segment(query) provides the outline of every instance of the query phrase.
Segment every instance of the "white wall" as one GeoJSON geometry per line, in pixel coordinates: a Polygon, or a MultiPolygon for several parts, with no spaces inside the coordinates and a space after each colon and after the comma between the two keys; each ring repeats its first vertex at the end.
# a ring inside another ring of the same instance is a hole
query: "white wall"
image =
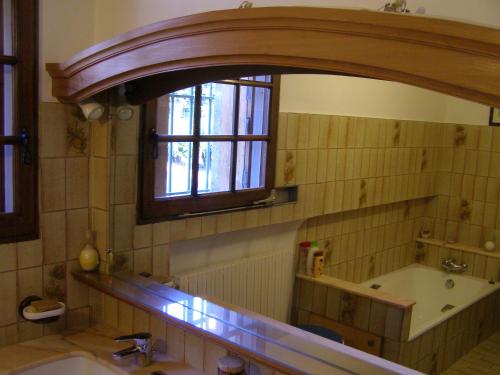
{"type": "MultiPolygon", "coordinates": [[[[487,107],[417,88],[390,82],[370,80],[347,80],[343,77],[323,77],[291,76],[283,78],[281,110],[295,112],[330,113],[365,116],[481,124],[487,124],[488,114],[487,107]]],[[[242,0],[80,0],[42,0],[40,4],[41,12],[41,75],[41,95],[43,101],[52,101],[50,80],[44,68],[45,62],[62,62],[73,54],[96,43],[132,29],[165,19],[218,9],[237,8],[242,0]]],[[[426,15],[459,20],[500,28],[500,0],[482,0],[474,2],[467,0],[408,0],[408,7],[413,10],[421,6],[426,7],[426,15]]],[[[376,10],[389,0],[254,0],[254,6],[316,6],[362,8],[376,10]]]]}

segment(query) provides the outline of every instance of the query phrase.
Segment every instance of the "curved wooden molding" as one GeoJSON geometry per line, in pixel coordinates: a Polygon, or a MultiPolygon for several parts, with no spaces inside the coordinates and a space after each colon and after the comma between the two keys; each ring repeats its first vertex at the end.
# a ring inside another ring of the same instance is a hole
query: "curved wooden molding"
{"type": "Polygon", "coordinates": [[[228,10],[205,13],[160,22],[128,32],[108,41],[96,45],[74,56],[63,64],[47,64],[47,69],[53,79],[53,95],[63,102],[78,102],[99,92],[120,84],[159,74],[167,74],[171,78],[184,76],[195,69],[211,69],[215,67],[244,66],[275,67],[275,71],[297,69],[357,75],[405,83],[480,102],[500,108],[500,30],[456,22],[415,16],[359,10],[343,10],[327,8],[289,7],[272,7],[228,10]]]}

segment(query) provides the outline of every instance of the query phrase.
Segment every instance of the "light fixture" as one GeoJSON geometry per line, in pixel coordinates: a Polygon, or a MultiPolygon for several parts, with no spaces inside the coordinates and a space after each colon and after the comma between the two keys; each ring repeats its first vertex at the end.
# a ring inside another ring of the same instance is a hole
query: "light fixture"
{"type": "Polygon", "coordinates": [[[127,121],[131,119],[133,117],[134,111],[132,107],[127,105],[122,105],[124,106],[119,106],[116,111],[116,115],[119,120],[122,121],[127,121]]]}
{"type": "Polygon", "coordinates": [[[103,115],[105,111],[104,107],[100,104],[96,102],[90,101],[88,102],[83,102],[78,104],[84,116],[87,121],[96,121],[100,119],[103,115]]]}

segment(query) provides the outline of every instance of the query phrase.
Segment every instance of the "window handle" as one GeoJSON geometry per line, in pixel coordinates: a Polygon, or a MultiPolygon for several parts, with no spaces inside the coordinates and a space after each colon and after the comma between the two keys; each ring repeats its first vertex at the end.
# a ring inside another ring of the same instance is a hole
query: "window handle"
{"type": "Polygon", "coordinates": [[[23,163],[27,165],[31,165],[32,163],[32,155],[30,149],[30,137],[28,132],[26,128],[22,128],[19,137],[19,141],[21,145],[21,159],[23,163]]]}
{"type": "Polygon", "coordinates": [[[158,159],[159,153],[159,149],[158,142],[159,137],[157,133],[156,128],[152,128],[150,131],[149,136],[149,141],[152,146],[151,156],[153,160],[154,160],[158,159]]]}

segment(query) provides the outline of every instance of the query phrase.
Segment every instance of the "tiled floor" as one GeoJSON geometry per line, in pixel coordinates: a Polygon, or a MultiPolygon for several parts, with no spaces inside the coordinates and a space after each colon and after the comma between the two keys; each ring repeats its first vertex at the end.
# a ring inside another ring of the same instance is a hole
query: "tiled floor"
{"type": "Polygon", "coordinates": [[[488,339],[477,346],[454,364],[446,371],[442,375],[500,375],[500,331],[498,331],[488,339]]]}

